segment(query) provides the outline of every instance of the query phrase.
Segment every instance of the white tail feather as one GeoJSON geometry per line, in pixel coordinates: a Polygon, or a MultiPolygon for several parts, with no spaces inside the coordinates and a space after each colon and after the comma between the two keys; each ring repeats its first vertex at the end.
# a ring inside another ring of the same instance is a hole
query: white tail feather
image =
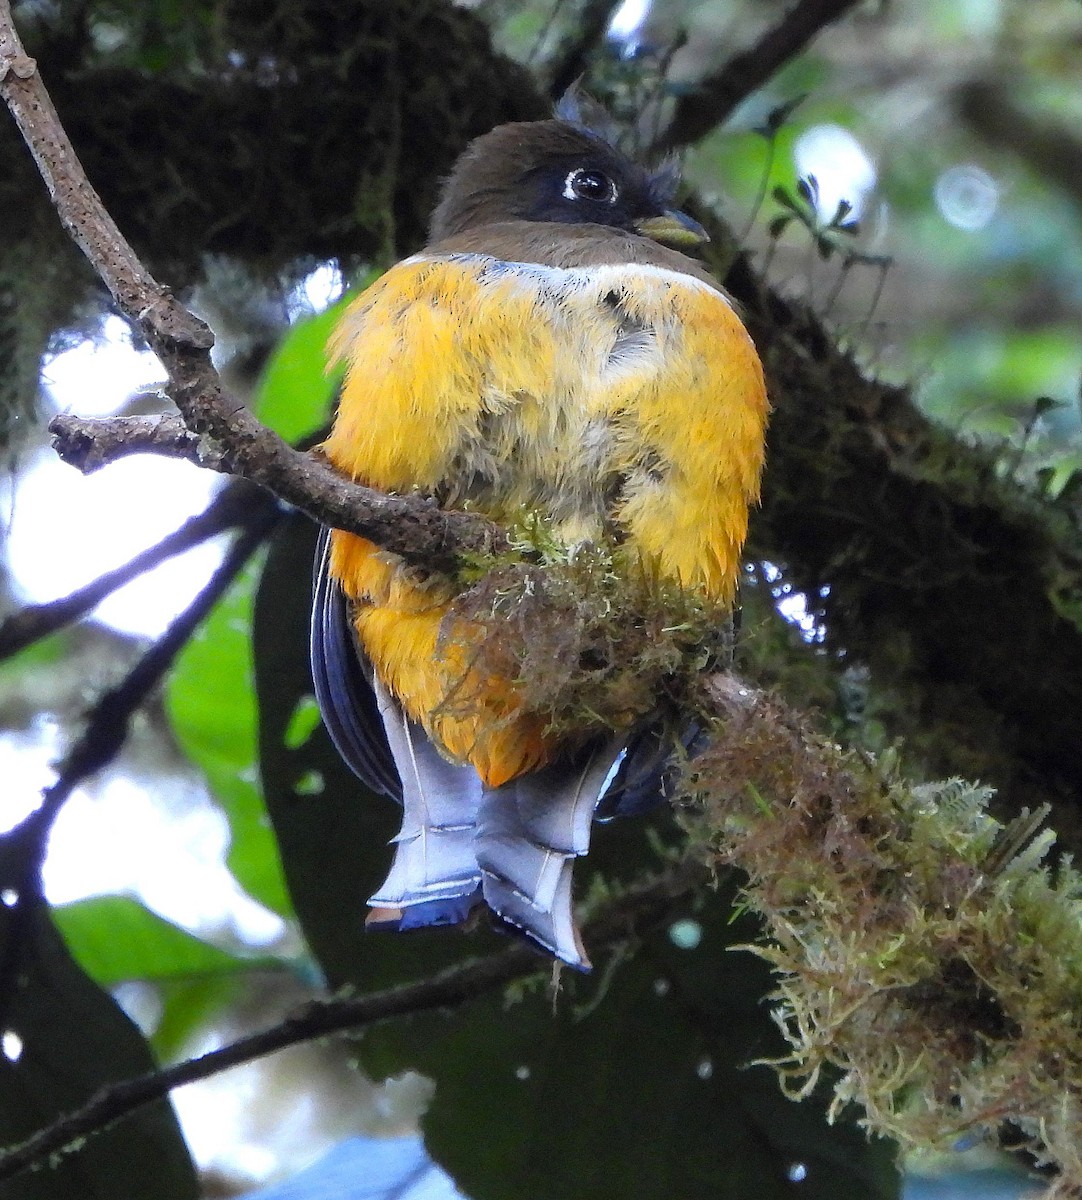
{"type": "Polygon", "coordinates": [[[394,837],[395,856],[386,881],[368,903],[374,907],[405,907],[429,901],[467,895],[481,882],[474,849],[475,828],[482,794],[480,780],[472,767],[450,763],[440,755],[421,729],[409,721],[378,679],[375,684],[378,705],[394,758],[403,779],[403,818],[399,833],[394,837]]]}

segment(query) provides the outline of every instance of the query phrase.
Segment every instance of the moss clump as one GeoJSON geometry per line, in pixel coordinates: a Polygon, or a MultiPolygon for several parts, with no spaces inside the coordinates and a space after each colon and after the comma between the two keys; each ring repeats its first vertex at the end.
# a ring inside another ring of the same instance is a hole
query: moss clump
{"type": "MultiPolygon", "coordinates": [[[[444,624],[444,637],[469,648],[470,678],[483,682],[492,678],[514,680],[515,715],[540,714],[554,736],[579,738],[602,731],[627,729],[646,716],[688,713],[700,707],[703,676],[709,667],[727,664],[731,651],[731,620],[728,608],[713,604],[662,577],[629,550],[607,544],[585,543],[569,548],[554,540],[544,521],[534,518],[512,530],[513,550],[493,561],[487,559],[465,575],[465,590],[454,599],[444,624]]],[[[462,688],[448,703],[469,708],[473,698],[462,688]]]]}
{"type": "Polygon", "coordinates": [[[715,726],[710,746],[693,762],[688,782],[695,799],[684,811],[691,829],[717,863],[738,865],[747,875],[746,900],[766,921],[769,941],[753,949],[773,964],[779,977],[775,1015],[791,1051],[777,1066],[788,1090],[797,1098],[811,1093],[826,1066],[838,1073],[833,1114],[852,1101],[862,1106],[868,1128],[914,1147],[942,1147],[964,1134],[993,1135],[1009,1122],[1038,1156],[1061,1170],[1052,1195],[1082,1197],[1082,881],[1068,863],[1054,872],[1043,862],[1054,839],[1029,813],[1006,828],[987,813],[990,789],[958,781],[916,786],[904,782],[887,755],[877,763],[825,741],[780,703],[722,676],[714,680],[715,726]]]}

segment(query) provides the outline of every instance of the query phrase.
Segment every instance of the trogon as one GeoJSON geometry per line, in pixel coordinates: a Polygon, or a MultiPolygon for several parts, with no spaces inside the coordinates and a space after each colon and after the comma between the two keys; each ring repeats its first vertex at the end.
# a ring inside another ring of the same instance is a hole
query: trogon
{"type": "MultiPolygon", "coordinates": [[[[330,356],[346,366],[338,413],[322,451],[348,477],[386,492],[422,491],[505,523],[537,512],[567,546],[608,540],[636,553],[649,570],[721,607],[734,601],[750,506],[757,500],[768,406],[761,363],[730,297],[700,264],[680,251],[706,239],[700,226],[672,206],[677,177],[670,166],[651,171],[633,162],[571,109],[554,119],[500,126],[468,146],[443,186],[425,249],[393,267],[348,305],[331,338],[330,356]]],[[[518,705],[514,679],[471,677],[469,646],[444,635],[452,590],[357,535],[325,529],[319,546],[311,645],[315,691],[329,732],[347,762],[367,785],[400,801],[403,813],[388,876],[369,901],[369,924],[405,928],[461,921],[480,902],[569,964],[588,966],[572,910],[572,861],[587,852],[593,820],[607,792],[620,798],[606,809],[638,807],[663,774],[639,767],[627,731],[574,745],[554,736],[542,717],[518,705]]]]}

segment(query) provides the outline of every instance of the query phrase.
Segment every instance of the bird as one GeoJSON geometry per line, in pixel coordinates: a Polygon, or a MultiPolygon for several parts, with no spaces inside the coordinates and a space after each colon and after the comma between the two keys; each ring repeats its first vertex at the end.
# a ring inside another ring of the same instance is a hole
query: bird
{"type": "MultiPolygon", "coordinates": [[[[337,472],[386,493],[429,493],[446,508],[467,507],[505,525],[527,511],[541,516],[563,546],[617,542],[665,581],[726,609],[734,603],[750,509],[758,500],[769,406],[761,361],[733,300],[700,262],[686,253],[708,239],[703,227],[674,205],[679,176],[672,164],[641,165],[619,148],[611,133],[572,100],[549,119],[500,125],[469,144],[444,181],[423,250],[397,263],[349,303],[329,339],[329,361],[344,367],[337,413],[320,451],[337,472]]],[[[387,877],[368,901],[368,926],[400,930],[464,922],[479,905],[568,965],[587,970],[590,964],[573,911],[573,864],[588,851],[595,816],[641,809],[663,791],[669,742],[615,729],[583,744],[554,734],[541,715],[521,710],[512,678],[471,678],[469,647],[444,635],[454,591],[356,534],[324,528],[317,550],[310,646],[314,691],[328,731],[344,760],[370,789],[399,801],[403,811],[387,877]]]]}

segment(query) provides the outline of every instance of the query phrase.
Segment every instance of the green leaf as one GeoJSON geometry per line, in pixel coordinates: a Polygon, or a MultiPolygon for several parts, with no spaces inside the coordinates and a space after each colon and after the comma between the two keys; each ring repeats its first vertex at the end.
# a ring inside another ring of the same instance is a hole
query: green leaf
{"type": "Polygon", "coordinates": [[[1070,482],[1082,469],[1082,451],[1070,451],[1057,457],[1048,466],[1043,476],[1043,481],[1046,495],[1053,500],[1059,497],[1070,482]]]}
{"type": "Polygon", "coordinates": [[[296,749],[304,745],[321,722],[319,707],[313,695],[301,696],[294,709],[283,735],[284,744],[290,749],[296,749]]]}
{"type": "Polygon", "coordinates": [[[56,908],[53,913],[54,922],[78,964],[99,983],[105,986],[132,979],[157,980],[247,969],[251,964],[203,941],[155,914],[131,897],[115,895],[82,900],[56,908]]]}
{"type": "MultiPolygon", "coordinates": [[[[81,971],[51,922],[46,904],[37,903],[25,924],[17,927],[14,908],[0,907],[0,956],[9,953],[8,940],[18,932],[19,985],[0,997],[3,1030],[20,1038],[22,1051],[13,1062],[9,1053],[0,1058],[0,1144],[13,1145],[88,1101],[102,1086],[152,1071],[157,1066],[143,1037],[111,997],[81,971]]],[[[5,1200],[192,1200],[200,1189],[171,1104],[160,1100],[101,1132],[39,1170],[5,1182],[0,1189],[5,1200]]],[[[11,886],[20,878],[17,863],[27,848],[11,834],[0,844],[0,886],[11,886]]]]}
{"type": "Polygon", "coordinates": [[[800,210],[796,202],[790,195],[785,187],[781,185],[777,185],[772,188],[771,193],[773,200],[794,214],[800,214],[800,210]]]}
{"type": "Polygon", "coordinates": [[[1061,410],[1067,407],[1066,402],[1049,396],[1038,396],[1033,403],[1032,411],[1035,418],[1039,418],[1051,412],[1061,410]]]}
{"type": "Polygon", "coordinates": [[[349,299],[343,298],[318,315],[297,321],[278,345],[268,361],[255,392],[252,407],[255,415],[289,442],[296,443],[320,429],[328,420],[332,400],[342,371],[327,372],[326,342],[349,299]]]}
{"type": "Polygon", "coordinates": [[[252,565],[237,580],[181,653],[166,687],[166,705],[176,737],[187,756],[203,771],[211,791],[228,817],[233,836],[227,862],[239,882],[253,897],[280,914],[287,915],[291,912],[273,835],[268,823],[258,782],[256,762],[257,720],[253,681],[251,630],[253,595],[259,567],[252,565]]]}

